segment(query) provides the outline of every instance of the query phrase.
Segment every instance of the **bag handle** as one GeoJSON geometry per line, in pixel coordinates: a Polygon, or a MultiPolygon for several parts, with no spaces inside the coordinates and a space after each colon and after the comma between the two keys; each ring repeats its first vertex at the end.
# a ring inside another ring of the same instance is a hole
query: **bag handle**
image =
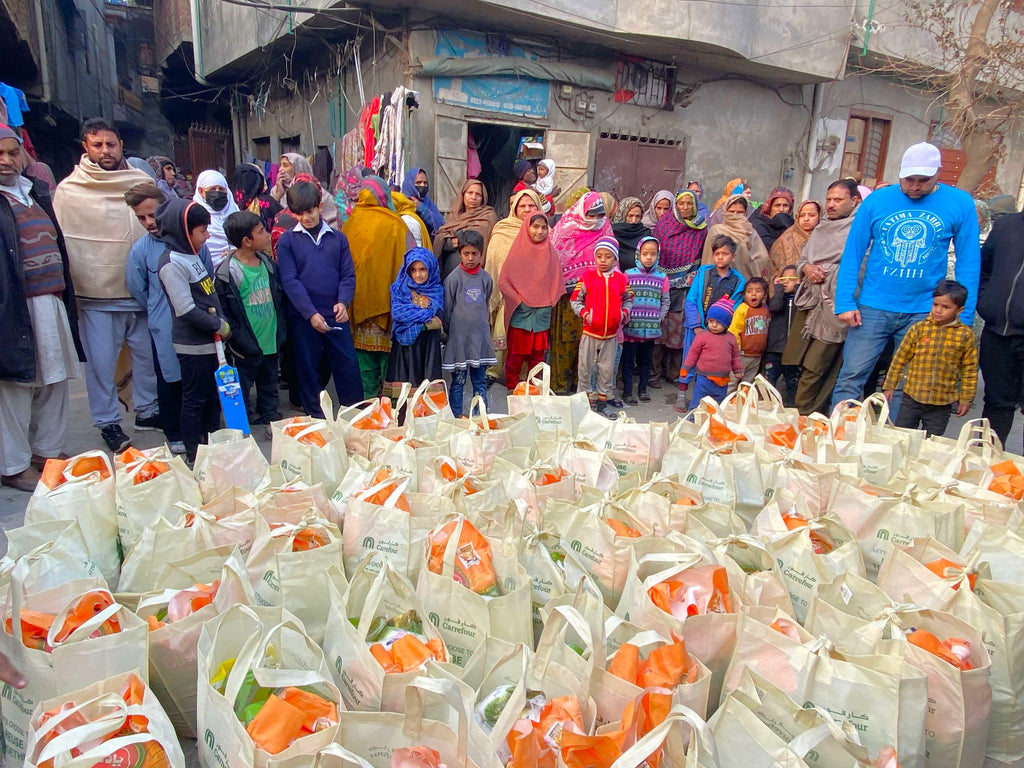
{"type": "Polygon", "coordinates": [[[395,508],[399,499],[404,492],[410,480],[409,476],[401,479],[389,478],[381,481],[353,495],[355,499],[363,499],[367,496],[382,490],[389,485],[395,484],[396,488],[385,501],[384,505],[378,505],[388,508],[395,508]]]}
{"type": "Polygon", "coordinates": [[[123,726],[129,713],[129,707],[120,696],[113,693],[106,693],[59,712],[48,720],[35,731],[36,743],[47,734],[55,733],[54,737],[47,743],[33,763],[41,763],[89,742],[115,732],[123,726]],[[87,721],[79,725],[72,725],[69,729],[58,732],[57,728],[66,721],[88,709],[110,710],[92,718],[84,716],[87,721]]]}
{"type": "MultiPolygon", "coordinates": [[[[360,637],[364,642],[371,627],[374,616],[383,598],[386,587],[387,577],[387,572],[391,564],[385,560],[377,573],[368,572],[368,567],[377,553],[368,552],[360,563],[350,583],[354,583],[360,573],[372,575],[372,582],[366,594],[360,613],[357,631],[360,637]]],[[[355,589],[348,589],[345,595],[344,604],[346,615],[349,598],[357,593],[355,589]]]]}
{"type": "Polygon", "coordinates": [[[84,622],[72,632],[63,640],[59,642],[55,639],[60,631],[73,603],[77,602],[77,598],[58,614],[51,625],[47,635],[47,644],[53,649],[65,644],[88,638],[95,630],[102,626],[104,622],[118,614],[124,607],[115,602],[107,607],[84,622]]]}
{"type": "MultiPolygon", "coordinates": [[[[991,427],[988,418],[980,418],[967,421],[960,430],[957,442],[957,449],[962,452],[967,450],[969,443],[973,440],[983,441],[991,446],[997,452],[1002,452],[1004,448],[999,438],[991,427]]],[[[981,445],[980,441],[974,444],[981,445]]]]}
{"type": "Polygon", "coordinates": [[[345,768],[373,768],[372,764],[361,757],[350,751],[336,742],[332,742],[318,751],[312,764],[311,768],[327,768],[328,764],[334,765],[334,761],[329,758],[337,758],[345,768]]]}
{"type": "MultiPolygon", "coordinates": [[[[160,738],[149,732],[143,732],[108,740],[103,742],[84,753],[71,759],[66,763],[58,763],[69,768],[93,768],[97,765],[102,765],[104,758],[108,757],[123,748],[132,745],[155,741],[163,747],[167,746],[160,738]]],[[[146,716],[143,712],[137,713],[146,716]]]]}
{"type": "Polygon", "coordinates": [[[230,674],[225,689],[225,696],[232,704],[236,699],[246,674],[251,670],[257,683],[264,687],[273,688],[314,685],[323,682],[330,682],[317,670],[280,669],[258,666],[257,661],[265,657],[269,646],[285,628],[294,630],[303,640],[307,648],[314,656],[322,653],[306,634],[303,627],[294,619],[286,619],[262,633],[258,632],[243,645],[243,651],[249,650],[250,646],[249,640],[256,639],[251,645],[252,650],[246,654],[244,664],[238,664],[244,658],[241,652],[230,674]]]}
{"type": "MultiPolygon", "coordinates": [[[[562,634],[566,624],[572,627],[591,651],[590,665],[596,666],[596,656],[598,652],[591,627],[579,610],[569,605],[560,605],[554,607],[545,625],[532,660],[541,666],[537,673],[542,678],[551,663],[552,651],[562,634]]],[[[581,681],[585,687],[589,689],[589,681],[581,681]]]]}
{"type": "Polygon", "coordinates": [[[405,718],[403,724],[403,733],[414,739],[419,739],[423,717],[424,694],[432,694],[442,697],[458,716],[456,739],[456,764],[465,768],[470,768],[468,753],[469,723],[464,701],[458,688],[454,681],[442,678],[431,678],[424,676],[418,676],[405,689],[405,718]]]}
{"type": "MultiPolygon", "coordinates": [[[[432,412],[435,415],[442,413],[444,407],[439,407],[432,398],[426,398],[425,396],[432,386],[439,384],[444,388],[447,400],[447,386],[443,379],[433,380],[425,379],[408,399],[409,406],[414,408],[417,403],[421,403],[427,406],[432,412]]],[[[401,403],[395,408],[400,409],[401,403]]],[[[403,383],[403,389],[407,383],[403,383]]]]}
{"type": "Polygon", "coordinates": [[[130,479],[134,479],[142,470],[147,463],[154,462],[169,463],[173,458],[166,445],[151,449],[152,455],[143,456],[142,458],[136,459],[124,465],[125,475],[130,479]]]}
{"type": "Polygon", "coordinates": [[[690,749],[696,748],[694,741],[699,740],[707,751],[715,758],[717,752],[712,732],[705,721],[693,710],[681,704],[673,706],[666,718],[625,751],[612,763],[611,768],[635,768],[643,763],[663,745],[673,728],[679,725],[688,725],[694,738],[690,741],[690,749]]]}
{"type": "MultiPolygon", "coordinates": [[[[100,471],[96,470],[77,477],[70,474],[72,463],[76,460],[88,458],[97,458],[102,459],[111,479],[115,474],[109,457],[104,452],[97,450],[84,452],[71,458],[61,474],[65,482],[61,485],[76,483],[97,482],[99,479],[100,471]]],[[[58,486],[58,489],[47,489],[50,490],[57,490],[62,486],[58,486]]]]}
{"type": "Polygon", "coordinates": [[[491,431],[486,403],[482,397],[478,395],[474,395],[470,407],[468,417],[469,422],[486,433],[491,431]],[[477,418],[483,419],[481,423],[477,424],[477,418]]]}
{"type": "Polygon", "coordinates": [[[527,381],[528,387],[533,384],[537,385],[540,392],[540,396],[552,396],[550,384],[551,370],[549,365],[543,361],[531,368],[527,375],[527,381]]]}
{"type": "Polygon", "coordinates": [[[777,413],[785,409],[784,401],[779,390],[773,385],[761,374],[757,374],[751,385],[757,391],[761,401],[770,402],[777,413]]]}
{"type": "Polygon", "coordinates": [[[321,430],[329,427],[326,421],[317,419],[298,432],[294,435],[290,435],[291,438],[297,441],[301,438],[321,430]]]}

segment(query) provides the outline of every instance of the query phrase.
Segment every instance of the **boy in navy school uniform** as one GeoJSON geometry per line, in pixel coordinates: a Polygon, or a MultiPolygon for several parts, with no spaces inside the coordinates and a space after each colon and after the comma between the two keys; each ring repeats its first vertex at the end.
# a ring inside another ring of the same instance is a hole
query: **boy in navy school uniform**
{"type": "Polygon", "coordinates": [[[327,225],[322,216],[321,192],[318,186],[310,182],[296,182],[289,189],[287,195],[288,209],[298,222],[293,229],[282,234],[277,245],[278,269],[281,285],[288,300],[285,311],[288,335],[294,350],[297,383],[302,406],[307,415],[324,418],[319,402],[320,389],[318,375],[321,354],[327,356],[340,404],[349,405],[363,400],[362,385],[349,320],[348,308],[354,297],[356,278],[351,254],[346,236],[327,225]]]}

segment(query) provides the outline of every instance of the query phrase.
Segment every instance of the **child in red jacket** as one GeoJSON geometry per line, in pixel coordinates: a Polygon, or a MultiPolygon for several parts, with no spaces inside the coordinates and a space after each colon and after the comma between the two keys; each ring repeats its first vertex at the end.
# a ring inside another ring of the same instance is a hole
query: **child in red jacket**
{"type": "Polygon", "coordinates": [[[571,305],[574,312],[583,320],[583,333],[580,344],[578,369],[579,391],[587,392],[594,410],[611,419],[617,418],[616,409],[623,406],[622,401],[613,398],[615,366],[618,350],[617,333],[621,324],[628,318],[633,301],[633,292],[625,275],[616,269],[618,262],[618,243],[613,237],[603,237],[595,245],[596,269],[584,274],[571,293],[571,305]],[[592,375],[592,369],[597,366],[597,393],[589,392],[592,375]]]}
{"type": "MultiPolygon", "coordinates": [[[[695,408],[703,397],[710,396],[717,402],[721,402],[726,394],[731,372],[740,377],[744,373],[736,337],[727,331],[734,313],[734,302],[722,297],[708,309],[706,317],[707,330],[698,333],[688,351],[679,376],[685,378],[689,370],[697,370],[690,403],[695,408]]],[[[683,404],[677,400],[676,411],[685,411],[683,404]]]]}

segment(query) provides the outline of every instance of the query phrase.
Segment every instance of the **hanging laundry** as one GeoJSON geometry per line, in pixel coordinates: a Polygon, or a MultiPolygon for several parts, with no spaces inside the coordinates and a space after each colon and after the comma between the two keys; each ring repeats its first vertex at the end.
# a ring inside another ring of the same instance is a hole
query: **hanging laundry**
{"type": "Polygon", "coordinates": [[[0,82],[0,98],[2,98],[5,104],[7,112],[6,124],[12,127],[19,127],[24,125],[23,113],[30,110],[23,91],[7,84],[0,82]]]}

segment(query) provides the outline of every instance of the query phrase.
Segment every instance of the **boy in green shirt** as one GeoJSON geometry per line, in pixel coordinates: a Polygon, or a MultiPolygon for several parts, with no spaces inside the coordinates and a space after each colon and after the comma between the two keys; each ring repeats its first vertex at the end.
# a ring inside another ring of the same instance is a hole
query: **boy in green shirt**
{"type": "Polygon", "coordinates": [[[259,216],[248,211],[239,211],[228,216],[224,224],[225,237],[236,250],[219,265],[215,273],[216,288],[225,315],[234,331],[227,345],[238,371],[250,424],[267,424],[282,417],[278,410],[278,351],[284,339],[285,323],[279,321],[281,297],[275,266],[269,257],[271,238],[259,216]],[[254,384],[256,388],[256,402],[253,408],[250,392],[254,384]]]}

